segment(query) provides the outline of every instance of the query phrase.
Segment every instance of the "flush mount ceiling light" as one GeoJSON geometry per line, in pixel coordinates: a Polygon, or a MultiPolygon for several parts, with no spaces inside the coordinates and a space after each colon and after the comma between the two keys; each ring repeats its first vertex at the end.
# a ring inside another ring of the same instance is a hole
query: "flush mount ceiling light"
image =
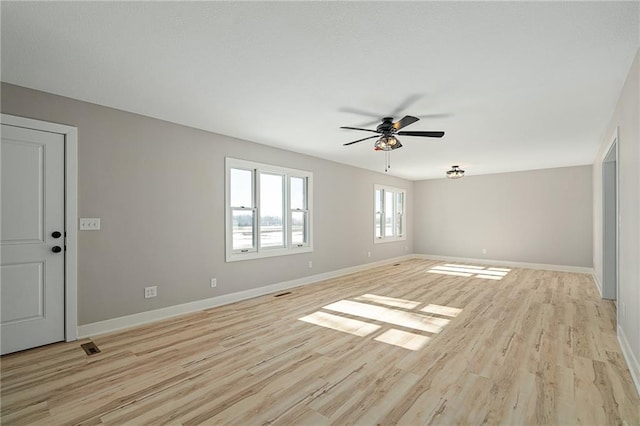
{"type": "Polygon", "coordinates": [[[453,179],[458,179],[464,177],[465,170],[460,169],[458,165],[454,165],[451,170],[447,171],[446,174],[448,178],[453,179]]]}

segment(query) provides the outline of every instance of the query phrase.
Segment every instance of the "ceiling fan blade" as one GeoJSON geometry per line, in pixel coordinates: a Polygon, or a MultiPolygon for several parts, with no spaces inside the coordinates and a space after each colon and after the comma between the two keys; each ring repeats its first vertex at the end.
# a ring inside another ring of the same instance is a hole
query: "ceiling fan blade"
{"type": "Polygon", "coordinates": [[[359,126],[371,126],[375,125],[380,124],[380,119],[376,119],[378,120],[370,121],[369,121],[365,123],[359,124],[359,126]]]}
{"type": "Polygon", "coordinates": [[[357,114],[358,115],[369,116],[375,118],[379,118],[380,114],[349,107],[343,107],[338,110],[342,112],[357,114]]]}
{"type": "Polygon", "coordinates": [[[411,136],[428,137],[439,138],[443,137],[445,133],[442,131],[403,131],[395,133],[398,135],[409,136],[411,136]]]}
{"type": "Polygon", "coordinates": [[[428,114],[420,115],[417,117],[421,119],[430,118],[436,118],[434,119],[443,118],[449,118],[453,116],[453,114],[447,113],[436,113],[434,114],[428,114]]]}
{"type": "Polygon", "coordinates": [[[370,139],[376,138],[379,136],[375,135],[377,136],[372,136],[361,139],[354,141],[343,144],[343,146],[347,146],[350,145],[363,141],[370,139]]]}
{"type": "Polygon", "coordinates": [[[424,94],[415,93],[406,97],[389,115],[392,116],[396,116],[400,114],[407,109],[412,105],[419,100],[424,97],[424,94]]]}
{"type": "Polygon", "coordinates": [[[376,130],[367,129],[354,127],[342,126],[341,129],[346,129],[363,131],[367,131],[377,133],[381,133],[376,130]]]}
{"type": "Polygon", "coordinates": [[[418,118],[411,116],[407,115],[397,122],[393,124],[393,128],[397,130],[398,130],[419,120],[418,118]]]}

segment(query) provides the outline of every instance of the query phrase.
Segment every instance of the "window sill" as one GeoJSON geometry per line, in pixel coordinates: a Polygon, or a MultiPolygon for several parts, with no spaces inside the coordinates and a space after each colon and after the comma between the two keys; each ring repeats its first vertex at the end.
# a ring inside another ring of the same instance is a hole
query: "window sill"
{"type": "Polygon", "coordinates": [[[404,237],[396,237],[380,238],[374,237],[374,244],[393,243],[393,242],[406,241],[406,236],[404,237]]]}
{"type": "Polygon", "coordinates": [[[226,262],[232,262],[265,258],[294,255],[305,253],[313,252],[313,248],[309,246],[303,247],[297,247],[289,249],[264,249],[260,252],[234,253],[226,257],[226,262]]]}

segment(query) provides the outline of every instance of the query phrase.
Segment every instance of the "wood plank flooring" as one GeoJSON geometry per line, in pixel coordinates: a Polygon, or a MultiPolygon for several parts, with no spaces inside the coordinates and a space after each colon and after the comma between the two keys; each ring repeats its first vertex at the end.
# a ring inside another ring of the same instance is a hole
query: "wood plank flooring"
{"type": "Polygon", "coordinates": [[[102,352],[88,357],[79,346],[89,340],[57,344],[1,357],[1,422],[8,425],[127,424],[137,425],[214,424],[252,425],[397,424],[416,425],[429,424],[594,425],[617,424],[640,425],[640,401],[615,336],[615,305],[600,299],[590,275],[522,269],[483,268],[478,265],[454,265],[428,260],[413,259],[291,290],[291,294],[278,297],[270,295],[94,338],[102,352]]]}

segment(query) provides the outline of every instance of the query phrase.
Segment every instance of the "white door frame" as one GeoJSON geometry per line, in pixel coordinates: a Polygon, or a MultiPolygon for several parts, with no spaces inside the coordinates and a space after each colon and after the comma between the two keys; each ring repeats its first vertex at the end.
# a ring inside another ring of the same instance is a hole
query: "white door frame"
{"type": "Polygon", "coordinates": [[[620,248],[619,244],[620,226],[620,213],[619,190],[619,172],[620,168],[619,159],[619,152],[620,148],[619,137],[619,128],[616,127],[609,143],[601,158],[602,172],[602,186],[603,190],[602,199],[602,262],[603,267],[602,286],[602,294],[606,293],[604,287],[612,284],[606,282],[607,277],[604,276],[605,264],[608,258],[607,253],[607,247],[605,240],[607,224],[605,222],[606,216],[604,211],[608,208],[605,204],[604,188],[605,184],[605,164],[608,157],[612,150],[615,149],[615,186],[616,190],[615,199],[615,260],[615,282],[616,304],[619,297],[619,258],[620,248]]]}
{"type": "Polygon", "coordinates": [[[77,328],[77,227],[78,220],[77,207],[77,177],[78,171],[77,148],[77,128],[65,125],[4,114],[0,114],[0,122],[3,124],[59,134],[63,135],[65,140],[64,148],[65,156],[65,166],[64,170],[65,182],[65,229],[66,233],[65,272],[64,282],[65,294],[65,341],[77,340],[78,333],[77,328]]]}

